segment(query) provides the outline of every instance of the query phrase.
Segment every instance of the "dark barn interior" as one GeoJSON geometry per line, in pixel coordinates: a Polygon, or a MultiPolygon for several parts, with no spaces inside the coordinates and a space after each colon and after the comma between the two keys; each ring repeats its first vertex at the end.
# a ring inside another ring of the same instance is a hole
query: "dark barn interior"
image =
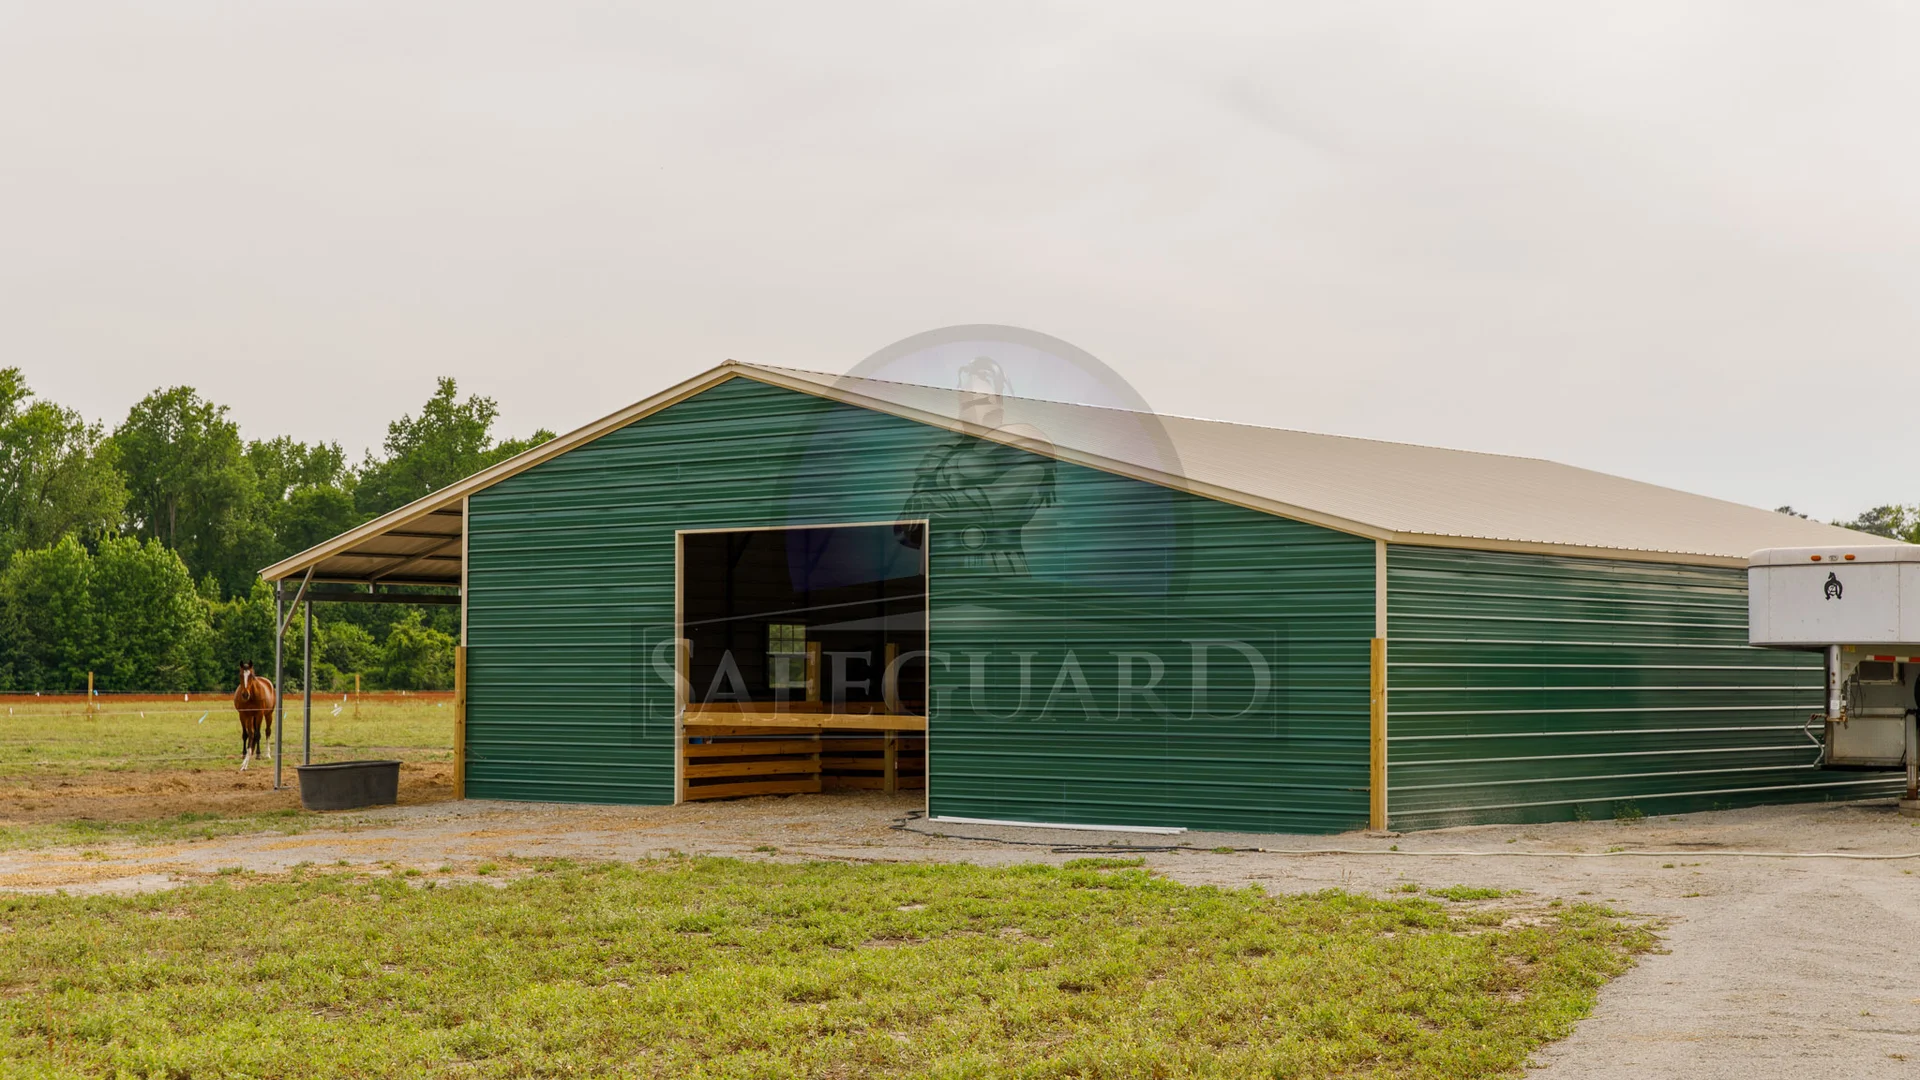
{"type": "Polygon", "coordinates": [[[927,615],[926,536],[924,524],[895,524],[683,533],[680,554],[682,663],[688,696],[683,728],[682,798],[816,791],[839,787],[872,787],[890,791],[924,786],[927,615]]]}

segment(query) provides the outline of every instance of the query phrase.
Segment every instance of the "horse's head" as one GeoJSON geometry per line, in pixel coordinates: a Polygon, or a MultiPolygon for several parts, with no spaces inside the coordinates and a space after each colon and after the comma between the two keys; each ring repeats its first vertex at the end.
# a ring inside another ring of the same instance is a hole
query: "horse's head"
{"type": "Polygon", "coordinates": [[[253,664],[249,661],[243,661],[240,666],[240,685],[244,688],[250,686],[254,676],[253,664]]]}

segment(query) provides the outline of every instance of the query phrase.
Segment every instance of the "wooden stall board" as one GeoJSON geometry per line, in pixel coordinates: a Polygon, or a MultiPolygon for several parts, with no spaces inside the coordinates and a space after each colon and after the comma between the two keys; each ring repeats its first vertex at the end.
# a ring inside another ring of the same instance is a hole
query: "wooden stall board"
{"type": "Polygon", "coordinates": [[[925,716],[825,711],[816,703],[799,703],[773,711],[766,706],[701,706],[682,715],[681,800],[686,801],[770,794],[816,793],[829,788],[877,789],[888,793],[925,788],[925,716]]]}

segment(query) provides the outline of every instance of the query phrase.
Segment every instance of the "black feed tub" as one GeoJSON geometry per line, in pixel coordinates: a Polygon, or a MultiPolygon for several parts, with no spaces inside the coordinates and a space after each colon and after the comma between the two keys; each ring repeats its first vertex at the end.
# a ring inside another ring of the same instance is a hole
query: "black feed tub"
{"type": "Polygon", "coordinates": [[[400,761],[349,761],[345,762],[297,766],[302,806],[310,810],[323,811],[396,804],[400,761]]]}

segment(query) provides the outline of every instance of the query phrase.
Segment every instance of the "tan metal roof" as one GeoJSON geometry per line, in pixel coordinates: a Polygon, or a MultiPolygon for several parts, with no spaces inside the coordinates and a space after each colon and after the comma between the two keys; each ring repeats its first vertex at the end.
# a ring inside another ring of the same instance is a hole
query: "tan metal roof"
{"type": "MultiPolygon", "coordinates": [[[[375,585],[462,585],[464,526],[463,506],[456,502],[450,506],[436,505],[419,515],[375,531],[349,544],[337,546],[317,566],[311,560],[292,571],[267,577],[270,581],[295,573],[304,574],[308,565],[315,565],[314,580],[375,585]]],[[[310,550],[318,552],[369,527],[364,526],[310,550]]],[[[384,518],[368,524],[380,524],[384,518]]]]}
{"type": "Polygon", "coordinates": [[[1004,418],[992,429],[965,421],[958,390],[730,362],[263,570],[268,581],[314,570],[315,580],[459,584],[461,511],[467,495],[733,377],[743,377],[1029,448],[1077,463],[1371,538],[1406,544],[1740,566],[1758,548],[1896,543],[1852,530],[1548,461],[1011,397],[1003,399],[1004,418]],[[397,564],[395,551],[416,556],[397,564]]]}

